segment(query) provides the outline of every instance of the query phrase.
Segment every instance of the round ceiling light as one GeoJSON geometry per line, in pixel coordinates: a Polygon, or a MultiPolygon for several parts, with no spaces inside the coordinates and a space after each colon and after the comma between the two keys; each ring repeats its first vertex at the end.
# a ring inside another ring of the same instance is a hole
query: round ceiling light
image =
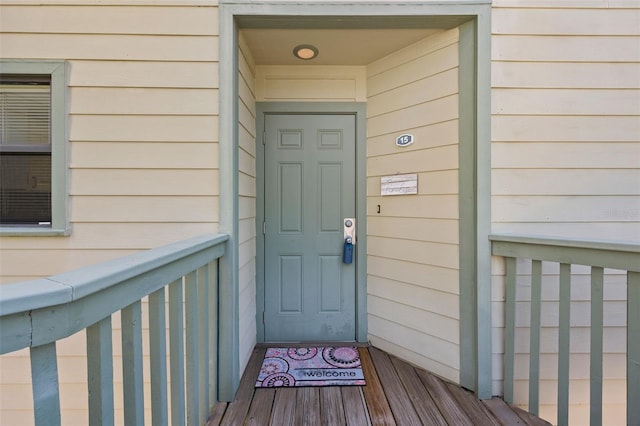
{"type": "Polygon", "coordinates": [[[296,57],[303,60],[307,60],[314,59],[318,54],[318,50],[315,46],[309,45],[299,45],[294,48],[293,53],[296,57]]]}

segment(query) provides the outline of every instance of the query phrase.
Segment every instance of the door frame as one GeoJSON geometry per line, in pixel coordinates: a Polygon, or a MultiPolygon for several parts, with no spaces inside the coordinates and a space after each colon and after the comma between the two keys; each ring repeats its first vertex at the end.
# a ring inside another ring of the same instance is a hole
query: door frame
{"type": "Polygon", "coordinates": [[[227,250],[220,262],[219,308],[218,313],[219,330],[218,347],[225,348],[218,355],[218,401],[232,401],[240,381],[239,350],[239,302],[238,273],[239,269],[238,140],[239,131],[238,70],[239,28],[405,28],[409,26],[428,28],[460,28],[459,154],[460,168],[459,196],[460,218],[460,385],[473,391],[482,399],[492,398],[491,248],[489,237],[491,226],[491,19],[492,5],[490,0],[467,0],[404,2],[400,3],[390,1],[296,2],[277,0],[219,0],[219,189],[219,231],[228,234],[227,250]]]}
{"type": "Polygon", "coordinates": [[[256,243],[256,309],[257,343],[265,343],[265,334],[263,316],[265,308],[264,292],[265,288],[265,269],[264,258],[265,236],[263,232],[263,223],[265,219],[265,170],[264,166],[265,154],[264,135],[265,119],[267,115],[290,114],[313,115],[351,115],[355,117],[355,147],[356,235],[357,243],[355,253],[356,279],[355,310],[355,337],[357,342],[367,342],[366,267],[367,255],[366,240],[366,104],[354,102],[256,102],[256,243]]]}

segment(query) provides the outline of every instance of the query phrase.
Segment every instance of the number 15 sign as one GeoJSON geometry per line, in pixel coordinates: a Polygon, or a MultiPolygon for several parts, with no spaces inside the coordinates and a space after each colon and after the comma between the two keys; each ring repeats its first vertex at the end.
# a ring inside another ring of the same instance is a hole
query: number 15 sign
{"type": "Polygon", "coordinates": [[[405,134],[398,136],[396,139],[396,145],[400,147],[404,147],[410,145],[414,142],[414,136],[410,134],[405,134]]]}

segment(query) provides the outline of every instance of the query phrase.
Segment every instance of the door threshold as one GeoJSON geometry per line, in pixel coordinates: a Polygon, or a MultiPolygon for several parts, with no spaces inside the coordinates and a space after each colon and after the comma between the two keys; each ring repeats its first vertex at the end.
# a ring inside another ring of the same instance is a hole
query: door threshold
{"type": "Polygon", "coordinates": [[[335,346],[333,347],[342,346],[368,347],[371,346],[369,342],[341,341],[342,342],[330,341],[322,341],[320,342],[316,341],[292,342],[288,341],[286,342],[270,342],[258,343],[254,346],[257,348],[282,347],[307,347],[330,346],[335,346]]]}

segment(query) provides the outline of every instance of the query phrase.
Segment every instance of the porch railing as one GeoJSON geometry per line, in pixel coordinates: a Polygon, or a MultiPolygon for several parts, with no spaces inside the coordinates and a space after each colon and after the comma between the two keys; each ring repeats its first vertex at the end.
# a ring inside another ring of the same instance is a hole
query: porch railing
{"type": "Polygon", "coordinates": [[[30,347],[30,357],[35,425],[59,425],[61,421],[59,382],[55,342],[86,329],[88,376],[88,424],[114,424],[114,398],[112,332],[112,314],[120,311],[122,344],[124,422],[128,425],[145,425],[144,414],[142,300],[148,297],[149,319],[148,336],[150,352],[151,414],[153,425],[169,424],[169,412],[172,425],[203,425],[217,394],[217,315],[218,259],[224,255],[228,235],[209,235],[191,239],[47,278],[2,286],[0,290],[0,354],[30,347]]]}
{"type": "Polygon", "coordinates": [[[531,260],[531,281],[529,377],[529,411],[537,416],[539,409],[541,302],[542,263],[548,261],[559,265],[558,373],[557,382],[557,425],[567,425],[569,421],[569,367],[570,357],[569,346],[571,323],[570,318],[572,265],[586,265],[590,267],[591,308],[590,337],[590,425],[602,425],[603,349],[604,268],[623,270],[626,275],[627,299],[627,368],[626,372],[627,414],[627,424],[637,424],[640,420],[640,245],[554,239],[519,236],[491,235],[492,255],[505,257],[506,273],[504,382],[504,399],[510,403],[514,403],[514,371],[516,316],[516,260],[521,259],[531,260]]]}

